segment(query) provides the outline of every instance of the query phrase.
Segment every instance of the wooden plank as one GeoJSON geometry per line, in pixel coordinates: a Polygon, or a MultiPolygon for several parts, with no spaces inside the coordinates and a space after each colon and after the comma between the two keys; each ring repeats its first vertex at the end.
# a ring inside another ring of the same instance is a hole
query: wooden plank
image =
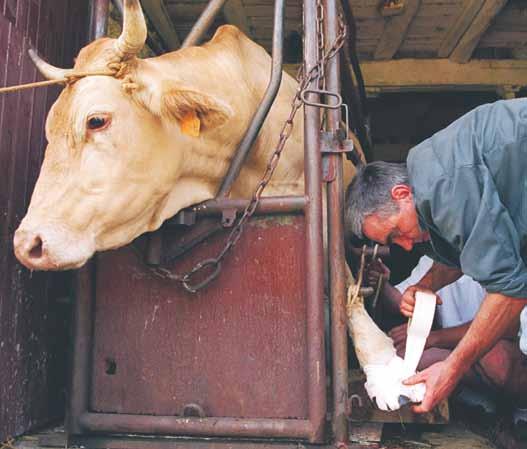
{"type": "Polygon", "coordinates": [[[142,0],[141,3],[145,12],[155,28],[168,50],[172,51],[177,49],[181,46],[181,42],[175,28],[171,18],[164,4],[163,0],[142,0]]]}
{"type": "MultiPolygon", "coordinates": [[[[500,86],[523,86],[527,77],[527,60],[475,60],[463,65],[455,63],[448,59],[399,59],[387,61],[365,61],[361,63],[361,67],[367,89],[373,92],[406,91],[429,91],[442,89],[475,90],[495,90],[500,86]]],[[[295,74],[298,69],[298,65],[292,64],[284,66],[289,74],[295,74]]]]}
{"type": "Polygon", "coordinates": [[[404,40],[405,36],[410,25],[419,8],[420,0],[405,0],[405,10],[403,14],[387,18],[383,34],[374,54],[374,59],[378,60],[385,59],[390,59],[394,56],[404,40]]]}
{"type": "MultiPolygon", "coordinates": [[[[60,323],[65,319],[57,314],[57,306],[50,303],[49,282],[51,275],[38,273],[32,275],[15,260],[12,247],[13,233],[24,213],[41,162],[47,88],[5,95],[0,98],[0,203],[0,248],[0,359],[0,441],[57,418],[61,412],[61,393],[65,383],[63,355],[66,350],[66,331],[60,323]]],[[[36,80],[36,71],[26,54],[28,46],[44,47],[44,41],[49,42],[56,63],[62,65],[60,55],[66,53],[61,47],[73,45],[71,37],[85,28],[86,6],[83,14],[67,15],[73,0],[17,0],[10,2],[10,18],[0,13],[0,83],[9,85],[36,80]]]]}
{"type": "Polygon", "coordinates": [[[486,0],[469,0],[466,4],[461,14],[449,30],[438,51],[438,57],[442,58],[450,56],[450,55],[461,38],[465,33],[486,0]]]}
{"type": "Polygon", "coordinates": [[[253,38],[253,34],[249,19],[246,12],[242,0],[228,0],[225,4],[223,8],[223,12],[226,22],[236,26],[248,36],[248,37],[253,38]]]}
{"type": "Polygon", "coordinates": [[[480,42],[477,48],[525,48],[527,41],[527,29],[520,31],[497,31],[487,32],[480,42]]]}
{"type": "Polygon", "coordinates": [[[493,20],[505,5],[508,0],[486,0],[484,4],[481,8],[470,26],[462,37],[450,56],[451,60],[458,63],[467,63],[470,59],[474,50],[477,46],[481,38],[490,25],[493,20]]]}

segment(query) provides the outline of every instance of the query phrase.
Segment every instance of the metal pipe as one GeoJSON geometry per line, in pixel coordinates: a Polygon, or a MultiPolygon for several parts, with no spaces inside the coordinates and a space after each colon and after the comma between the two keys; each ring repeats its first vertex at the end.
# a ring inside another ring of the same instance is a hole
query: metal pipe
{"type": "Polygon", "coordinates": [[[92,340],[93,288],[93,271],[94,262],[92,261],[75,273],[75,302],[73,314],[73,343],[71,351],[72,368],[68,391],[68,410],[66,422],[66,430],[68,434],[80,434],[82,429],[78,418],[88,410],[92,340]]]}
{"type": "MultiPolygon", "coordinates": [[[[255,212],[257,214],[297,213],[303,212],[307,201],[304,196],[285,196],[283,197],[270,197],[261,199],[255,212]]],[[[239,212],[243,211],[248,204],[250,200],[238,199],[215,199],[207,201],[193,208],[197,216],[206,216],[221,215],[224,210],[235,210],[239,212]]]]}
{"type": "Polygon", "coordinates": [[[165,435],[191,436],[195,435],[208,436],[249,437],[258,437],[293,438],[304,439],[308,438],[311,429],[310,422],[306,420],[282,419],[252,419],[230,418],[195,418],[167,416],[138,415],[106,413],[84,413],[80,418],[81,425],[86,430],[93,432],[131,433],[165,435]]]}
{"type": "Polygon", "coordinates": [[[347,0],[341,0],[341,4],[345,20],[348,26],[348,37],[345,43],[342,54],[343,64],[342,71],[343,75],[343,93],[351,107],[352,113],[353,124],[364,153],[365,158],[367,162],[371,161],[371,147],[370,134],[367,127],[368,107],[365,85],[357,56],[356,43],[357,29],[351,6],[347,0]],[[357,84],[355,86],[355,79],[357,84]]]}
{"type": "MultiPolygon", "coordinates": [[[[324,348],[324,303],[323,299],[324,277],[322,231],[322,201],[320,143],[319,139],[320,119],[319,109],[312,106],[304,105],[304,147],[305,191],[308,202],[306,206],[305,259],[309,261],[306,265],[306,286],[305,290],[307,306],[309,393],[309,418],[313,425],[313,434],[310,442],[321,442],[324,434],[325,415],[327,409],[326,386],[326,374],[324,348]]],[[[304,43],[304,60],[305,68],[304,73],[308,73],[317,61],[318,46],[316,28],[316,0],[305,0],[303,12],[304,30],[305,34],[304,43]]],[[[319,95],[310,92],[308,100],[319,102],[319,95]]],[[[312,81],[307,88],[314,89],[318,87],[316,81],[312,81]]]]}
{"type": "MultiPolygon", "coordinates": [[[[335,174],[332,181],[328,183],[326,191],[327,197],[329,280],[331,315],[332,378],[333,382],[333,434],[337,445],[348,442],[347,400],[348,396],[348,359],[347,318],[345,304],[346,296],[345,253],[343,215],[343,177],[342,154],[325,154],[326,162],[331,166],[329,171],[335,174]]],[[[326,45],[330,45],[336,40],[338,25],[337,8],[335,0],[323,0],[324,12],[324,32],[326,45]]],[[[331,92],[340,92],[340,67],[338,54],[328,61],[326,72],[326,88],[331,92]]],[[[336,133],[340,127],[341,108],[326,110],[326,131],[336,133]]]]}
{"type": "Polygon", "coordinates": [[[112,2],[118,11],[122,18],[124,13],[123,10],[123,5],[122,0],[112,0],[112,2]]]}
{"type": "MultiPolygon", "coordinates": [[[[163,54],[166,50],[159,44],[155,40],[151,38],[150,34],[148,34],[147,37],[146,43],[149,48],[157,55],[163,54]]],[[[115,7],[121,16],[122,17],[124,17],[123,4],[122,0],[112,0],[112,2],[115,7]]]]}
{"type": "Polygon", "coordinates": [[[90,18],[89,33],[90,41],[106,36],[107,28],[107,21],[109,10],[109,0],[92,0],[90,5],[91,9],[90,18]]]}
{"type": "Polygon", "coordinates": [[[184,48],[197,45],[202,39],[204,34],[209,28],[226,1],[227,0],[211,0],[209,2],[197,21],[185,39],[180,48],[184,48]]]}
{"type": "Polygon", "coordinates": [[[238,148],[231,162],[228,172],[223,180],[217,195],[219,197],[226,197],[239,174],[243,164],[247,157],[275,99],[278,93],[282,77],[283,48],[284,30],[285,0],[275,0],[273,32],[272,59],[270,79],[264,95],[238,148]]]}

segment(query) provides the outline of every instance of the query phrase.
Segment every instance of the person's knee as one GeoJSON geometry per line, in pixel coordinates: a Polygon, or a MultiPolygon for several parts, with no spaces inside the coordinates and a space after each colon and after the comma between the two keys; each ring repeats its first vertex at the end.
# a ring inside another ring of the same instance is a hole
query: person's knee
{"type": "Polygon", "coordinates": [[[447,349],[439,348],[431,347],[433,348],[426,349],[423,353],[420,361],[418,366],[418,370],[421,371],[427,368],[433,364],[442,361],[446,359],[451,352],[451,351],[447,349]]]}
{"type": "Polygon", "coordinates": [[[502,389],[507,389],[507,387],[511,385],[511,378],[513,366],[513,352],[512,342],[505,340],[500,340],[479,362],[480,367],[483,372],[484,377],[489,378],[484,380],[488,381],[496,387],[502,389]]]}

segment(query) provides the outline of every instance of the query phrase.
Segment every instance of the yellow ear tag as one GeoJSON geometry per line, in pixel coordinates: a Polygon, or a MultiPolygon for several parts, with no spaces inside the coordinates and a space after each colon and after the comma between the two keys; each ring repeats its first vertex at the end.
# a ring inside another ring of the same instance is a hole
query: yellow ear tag
{"type": "Polygon", "coordinates": [[[181,131],[185,134],[194,137],[199,137],[200,133],[200,120],[197,115],[196,111],[189,111],[181,118],[180,123],[181,131]]]}

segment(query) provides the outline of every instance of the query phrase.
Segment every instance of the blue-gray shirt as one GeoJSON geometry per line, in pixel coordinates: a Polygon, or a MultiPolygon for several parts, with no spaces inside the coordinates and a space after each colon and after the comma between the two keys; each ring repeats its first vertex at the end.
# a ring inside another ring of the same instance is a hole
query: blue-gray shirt
{"type": "Polygon", "coordinates": [[[445,264],[460,267],[463,272],[482,284],[488,292],[498,292],[512,297],[527,298],[527,99],[504,100],[478,107],[409,151],[407,162],[409,176],[421,225],[430,232],[434,259],[445,264]]]}

